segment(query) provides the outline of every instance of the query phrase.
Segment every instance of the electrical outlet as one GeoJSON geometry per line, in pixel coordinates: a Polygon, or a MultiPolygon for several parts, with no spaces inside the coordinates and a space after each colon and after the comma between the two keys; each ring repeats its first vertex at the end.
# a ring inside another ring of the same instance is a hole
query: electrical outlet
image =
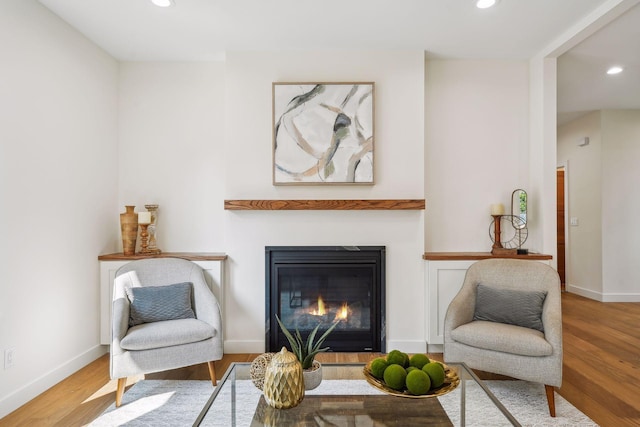
{"type": "Polygon", "coordinates": [[[6,349],[4,353],[4,370],[9,369],[13,367],[15,360],[15,350],[16,349],[12,348],[10,349],[6,349]]]}

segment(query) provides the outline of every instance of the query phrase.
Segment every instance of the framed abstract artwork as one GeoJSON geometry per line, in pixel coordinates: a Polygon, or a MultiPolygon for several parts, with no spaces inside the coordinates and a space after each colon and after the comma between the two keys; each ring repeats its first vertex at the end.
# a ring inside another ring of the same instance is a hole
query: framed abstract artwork
{"type": "Polygon", "coordinates": [[[372,185],[374,181],[374,82],[362,83],[273,83],[273,185],[320,184],[357,184],[372,185]]]}

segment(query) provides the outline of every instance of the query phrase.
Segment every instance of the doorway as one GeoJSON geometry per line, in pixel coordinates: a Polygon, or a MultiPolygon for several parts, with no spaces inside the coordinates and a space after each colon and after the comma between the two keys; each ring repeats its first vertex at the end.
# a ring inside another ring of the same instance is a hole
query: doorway
{"type": "Polygon", "coordinates": [[[561,282],[561,291],[565,291],[566,275],[566,242],[565,235],[566,231],[565,226],[565,167],[563,166],[557,168],[557,239],[557,269],[561,282]]]}

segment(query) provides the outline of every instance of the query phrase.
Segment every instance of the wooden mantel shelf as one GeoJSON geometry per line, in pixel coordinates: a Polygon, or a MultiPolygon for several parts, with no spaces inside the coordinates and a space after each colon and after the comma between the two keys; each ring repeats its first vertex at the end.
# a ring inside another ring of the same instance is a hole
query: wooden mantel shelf
{"type": "Polygon", "coordinates": [[[526,255],[513,255],[507,254],[495,255],[489,252],[425,252],[422,257],[424,260],[435,261],[455,261],[478,260],[493,258],[506,258],[513,259],[536,260],[548,260],[552,259],[552,255],[544,254],[530,253],[526,255]]]}
{"type": "Polygon", "coordinates": [[[206,253],[184,252],[163,252],[159,254],[149,255],[140,254],[138,253],[134,255],[125,255],[122,253],[116,253],[99,255],[97,260],[104,261],[136,260],[151,258],[166,258],[170,257],[175,258],[180,258],[192,261],[222,261],[227,259],[227,255],[224,253],[206,253]]]}
{"type": "Polygon", "coordinates": [[[425,199],[375,199],[373,200],[225,200],[224,205],[224,210],[425,210],[425,199]]]}

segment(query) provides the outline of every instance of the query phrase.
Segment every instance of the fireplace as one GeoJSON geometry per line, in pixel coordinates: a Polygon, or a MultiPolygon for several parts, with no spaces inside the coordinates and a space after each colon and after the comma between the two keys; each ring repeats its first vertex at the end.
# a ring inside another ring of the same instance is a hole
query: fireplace
{"type": "Polygon", "coordinates": [[[385,352],[385,248],[381,246],[321,246],[291,246],[281,247],[271,246],[266,248],[266,290],[266,351],[271,352],[279,351],[282,346],[290,347],[277,323],[276,314],[292,333],[297,328],[304,338],[320,323],[319,336],[335,322],[339,323],[322,346],[330,346],[331,351],[352,352],[385,352]]]}

